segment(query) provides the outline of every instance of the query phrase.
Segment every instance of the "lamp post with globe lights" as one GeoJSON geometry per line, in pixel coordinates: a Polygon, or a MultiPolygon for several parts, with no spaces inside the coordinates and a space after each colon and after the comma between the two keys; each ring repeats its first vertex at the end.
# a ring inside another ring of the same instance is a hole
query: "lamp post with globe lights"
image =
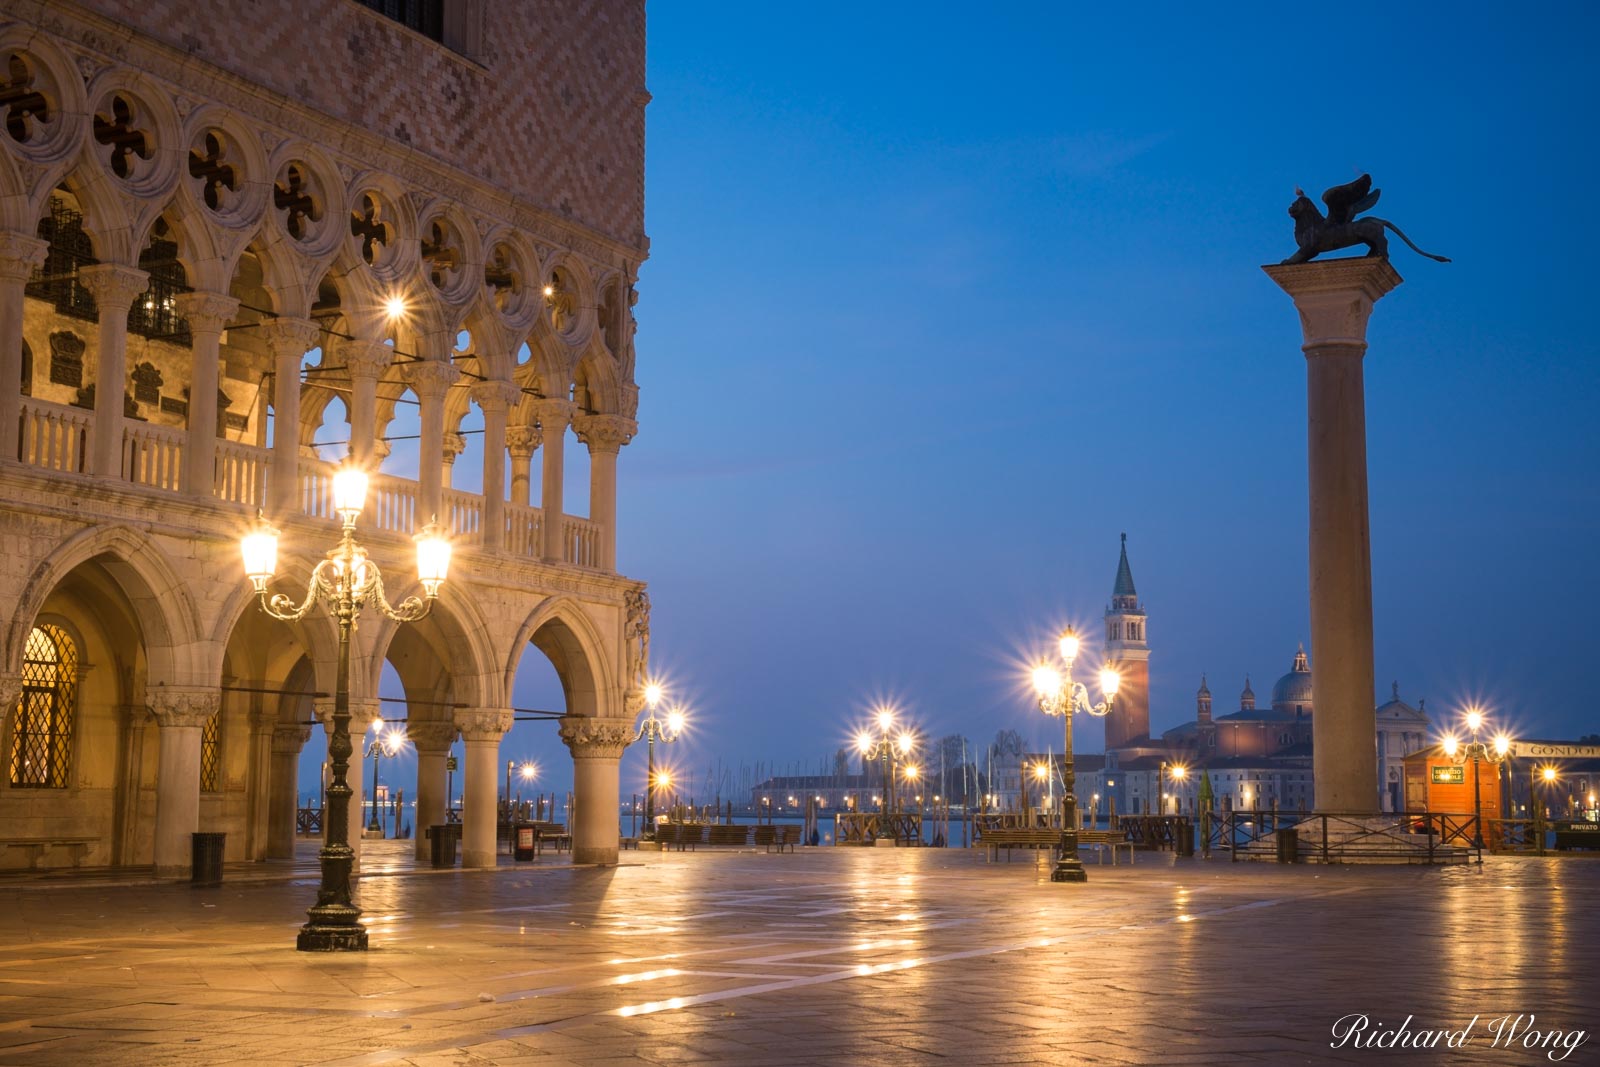
{"type": "Polygon", "coordinates": [[[891,814],[894,808],[894,786],[891,760],[897,754],[902,757],[909,755],[916,742],[910,732],[902,730],[896,733],[895,709],[883,705],[877,709],[874,716],[875,736],[871,729],[864,729],[858,733],[856,740],[858,750],[865,760],[881,760],[883,788],[879,796],[880,814],[891,814]]]}
{"type": "Polygon", "coordinates": [[[654,840],[656,836],[654,813],[654,797],[657,789],[670,781],[670,777],[664,775],[659,779],[655,768],[654,748],[657,741],[668,744],[675,742],[681,735],[686,721],[683,711],[675,705],[668,710],[664,720],[657,717],[657,710],[664,697],[664,689],[659,683],[651,682],[644,687],[646,717],[641,721],[638,731],[630,744],[644,738],[647,743],[647,789],[645,799],[645,825],[644,838],[654,840]]]}
{"type": "Polygon", "coordinates": [[[1442,743],[1444,754],[1458,766],[1470,760],[1473,768],[1474,818],[1474,847],[1481,850],[1485,847],[1482,829],[1480,763],[1486,761],[1497,767],[1508,757],[1511,741],[1505,734],[1496,734],[1491,742],[1482,741],[1480,735],[1485,723],[1481,709],[1472,707],[1467,709],[1465,723],[1472,736],[1470,741],[1462,743],[1453,736],[1446,736],[1442,743]]]}
{"type": "Polygon", "coordinates": [[[1044,663],[1034,669],[1032,678],[1041,712],[1062,716],[1064,724],[1064,741],[1062,773],[1066,824],[1063,830],[1060,859],[1051,876],[1053,882],[1087,882],[1087,873],[1077,855],[1075,777],[1072,737],[1072,716],[1080,711],[1102,718],[1112,710],[1120,679],[1116,671],[1108,667],[1100,671],[1100,683],[1106,699],[1098,704],[1091,704],[1086,687],[1073,680],[1072,672],[1080,647],[1080,639],[1070,626],[1059,638],[1058,649],[1062,663],[1062,670],[1044,663]]]}
{"type": "Polygon", "coordinates": [[[371,813],[367,828],[369,832],[384,833],[384,826],[380,820],[378,795],[379,777],[379,756],[393,757],[398,755],[406,743],[406,739],[403,726],[386,732],[380,724],[373,741],[369,743],[365,754],[373,760],[372,798],[371,813]]]}
{"type": "Polygon", "coordinates": [[[351,901],[350,881],[355,855],[349,843],[349,806],[351,791],[347,778],[353,746],[349,731],[350,637],[359,614],[369,603],[391,620],[416,623],[428,614],[445,580],[450,560],[450,543],[437,523],[430,523],[414,538],[423,597],[409,596],[397,606],[388,602],[379,569],[355,537],[356,523],[364,506],[368,480],[366,473],[348,460],[332,477],[333,504],[343,526],[340,541],[312,570],[304,600],[298,604],[282,593],[269,593],[267,587],[276,573],[278,532],[262,519],[240,542],[244,568],[265,613],[282,621],[299,621],[320,601],[338,623],[339,637],[334,710],[328,745],[332,780],[328,787],[324,845],[320,854],[321,880],[316,904],[308,910],[308,920],[296,937],[299,951],[359,951],[368,948],[367,933],[358,920],[362,910],[351,901]]]}

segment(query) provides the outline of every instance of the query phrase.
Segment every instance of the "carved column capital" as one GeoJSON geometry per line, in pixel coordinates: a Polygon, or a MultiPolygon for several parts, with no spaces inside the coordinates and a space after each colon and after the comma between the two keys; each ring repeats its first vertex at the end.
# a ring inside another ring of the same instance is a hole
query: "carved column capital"
{"type": "Polygon", "coordinates": [[[1293,298],[1301,320],[1305,351],[1332,346],[1366,348],[1366,328],[1374,303],[1401,283],[1402,278],[1386,258],[1356,257],[1299,264],[1265,266],[1264,271],[1293,298]]]}
{"type": "Polygon", "coordinates": [[[514,383],[506,381],[490,380],[476,383],[470,389],[471,399],[484,411],[506,410],[514,406],[521,397],[521,389],[514,383]]]}
{"type": "Polygon", "coordinates": [[[449,388],[460,378],[460,371],[448,362],[427,360],[402,365],[402,376],[420,399],[441,399],[449,388]]]}
{"type": "Polygon", "coordinates": [[[562,741],[569,747],[574,758],[598,758],[619,759],[628,744],[634,739],[633,723],[626,719],[609,719],[568,714],[559,720],[559,730],[562,741]]]}
{"type": "Polygon", "coordinates": [[[449,431],[444,434],[442,442],[443,454],[443,461],[447,464],[452,464],[459,455],[465,450],[466,444],[464,435],[459,432],[449,431]]]}
{"type": "Polygon", "coordinates": [[[21,680],[20,675],[9,672],[2,672],[0,676],[0,728],[3,728],[8,717],[18,704],[21,690],[21,680]]]}
{"type": "Polygon", "coordinates": [[[237,312],[240,305],[240,301],[223,293],[202,291],[176,294],[174,303],[180,315],[188,321],[192,332],[205,334],[220,333],[237,312]]]}
{"type": "Polygon", "coordinates": [[[506,443],[509,454],[514,458],[522,459],[530,458],[542,441],[542,432],[536,427],[517,426],[506,429],[506,443]]]}
{"type": "Polygon", "coordinates": [[[542,436],[547,438],[553,434],[559,435],[564,432],[571,419],[573,407],[570,401],[546,399],[533,402],[533,409],[537,417],[542,436]]]}
{"type": "Polygon", "coordinates": [[[375,381],[381,378],[393,362],[394,348],[382,342],[351,338],[340,343],[336,350],[336,361],[343,366],[352,380],[362,379],[375,381]]]}
{"type": "Polygon", "coordinates": [[[513,712],[509,709],[465,709],[457,710],[455,714],[455,723],[464,739],[471,742],[488,741],[498,741],[511,727],[513,720],[513,712]]]}
{"type": "Polygon", "coordinates": [[[310,726],[283,724],[279,723],[272,731],[272,753],[279,755],[297,755],[310,738],[311,730],[310,726]]]}
{"type": "Polygon", "coordinates": [[[102,312],[108,309],[114,309],[125,312],[130,308],[135,298],[147,289],[149,276],[146,271],[117,264],[104,263],[78,268],[78,281],[93,295],[102,312]]]}
{"type": "Polygon", "coordinates": [[[637,422],[615,415],[595,415],[577,415],[572,420],[572,426],[579,440],[586,444],[592,452],[616,453],[629,442],[637,431],[637,422]]]}
{"type": "Polygon", "coordinates": [[[13,231],[0,231],[0,282],[26,282],[32,272],[44,262],[48,251],[48,243],[31,236],[13,231]]]}
{"type": "Polygon", "coordinates": [[[458,728],[455,722],[423,721],[409,721],[407,725],[407,736],[419,753],[444,753],[453,745],[458,733],[458,728]]]}
{"type": "Polygon", "coordinates": [[[319,344],[321,339],[321,326],[313,320],[288,317],[280,317],[264,321],[259,328],[260,334],[274,354],[303,354],[319,344]]]}
{"type": "Polygon", "coordinates": [[[180,686],[154,686],[146,689],[146,704],[161,728],[177,727],[200,728],[220,708],[221,694],[220,689],[180,686]]]}
{"type": "MultiPolygon", "coordinates": [[[[375,699],[361,699],[351,698],[348,703],[350,720],[349,731],[352,737],[366,732],[381,716],[381,702],[375,699]]],[[[331,698],[313,700],[313,713],[326,731],[331,732],[335,701],[331,698]]]]}

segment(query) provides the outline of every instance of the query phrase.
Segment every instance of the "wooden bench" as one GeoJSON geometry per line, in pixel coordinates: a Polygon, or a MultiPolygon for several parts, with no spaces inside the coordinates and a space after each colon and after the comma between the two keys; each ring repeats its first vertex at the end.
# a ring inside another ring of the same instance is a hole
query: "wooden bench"
{"type": "Polygon", "coordinates": [[[799,842],[801,829],[798,825],[786,824],[782,825],[759,825],[754,828],[754,844],[761,846],[769,853],[775,850],[781,854],[786,847],[791,853],[799,842]]]}
{"type": "Polygon", "coordinates": [[[1098,862],[1103,865],[1106,852],[1110,851],[1114,866],[1117,862],[1117,848],[1127,848],[1130,864],[1134,862],[1134,844],[1126,838],[1124,833],[1117,831],[1105,831],[1083,830],[1077,833],[1078,847],[1092,847],[1096,849],[1098,862]]]}
{"type": "Polygon", "coordinates": [[[28,860],[27,869],[38,869],[41,861],[54,849],[61,849],[69,853],[72,867],[80,866],[84,855],[92,845],[97,844],[100,838],[89,836],[44,835],[40,836],[0,838],[0,849],[8,853],[14,849],[27,854],[28,860]]]}
{"type": "Polygon", "coordinates": [[[999,851],[1004,848],[1009,863],[1011,850],[1017,848],[1048,850],[1054,855],[1060,851],[1062,834],[1059,830],[1045,829],[1000,828],[983,830],[978,842],[983,845],[991,862],[997,860],[999,851]]]}
{"type": "Polygon", "coordinates": [[[749,844],[749,835],[750,827],[743,825],[711,824],[707,828],[705,843],[711,846],[734,847],[743,847],[749,844]]]}
{"type": "Polygon", "coordinates": [[[706,825],[700,824],[667,822],[659,824],[656,837],[662,847],[674,846],[680,851],[694,848],[705,841],[706,825]]]}

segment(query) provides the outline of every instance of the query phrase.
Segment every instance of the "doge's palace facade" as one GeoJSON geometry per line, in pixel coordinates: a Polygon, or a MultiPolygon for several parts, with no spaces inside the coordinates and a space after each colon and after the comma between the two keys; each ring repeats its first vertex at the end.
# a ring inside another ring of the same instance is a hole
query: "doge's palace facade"
{"type": "Polygon", "coordinates": [[[635,431],[633,285],[648,246],[643,232],[644,16],[642,0],[365,4],[350,0],[9,2],[0,15],[0,703],[0,866],[151,865],[162,875],[186,875],[192,831],[226,831],[229,860],[289,856],[294,846],[297,760],[315,719],[331,715],[337,631],[323,613],[289,625],[262,615],[241,570],[238,539],[260,510],[282,533],[277,588],[293,593],[337,537],[324,435],[344,409],[350,454],[375,473],[359,533],[398,596],[411,592],[412,534],[436,515],[456,543],[450,578],[429,618],[401,626],[368,614],[356,632],[352,735],[379,716],[378,679],[386,659],[400,676],[419,767],[416,826],[445,821],[445,753],[459,733],[466,743],[465,862],[494,863],[498,742],[511,723],[510,689],[522,655],[548,656],[567,695],[561,731],[575,762],[574,860],[614,863],[618,844],[618,763],[646,664],[648,600],[616,567],[616,462],[635,431]],[[395,411],[414,405],[420,430],[415,471],[385,466],[395,411]],[[568,444],[588,452],[589,516],[563,510],[568,444]],[[481,441],[482,493],[451,487],[467,436],[481,441]]]}

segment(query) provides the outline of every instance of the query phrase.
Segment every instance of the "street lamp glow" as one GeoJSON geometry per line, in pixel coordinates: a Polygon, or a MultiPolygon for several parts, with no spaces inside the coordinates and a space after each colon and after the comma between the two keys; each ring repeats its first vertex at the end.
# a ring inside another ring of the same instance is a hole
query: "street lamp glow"
{"type": "Polygon", "coordinates": [[[909,733],[903,732],[897,738],[896,745],[899,751],[903,755],[907,754],[912,750],[914,743],[914,737],[909,733]]]}
{"type": "Polygon", "coordinates": [[[886,708],[882,708],[877,712],[876,719],[879,730],[887,732],[894,724],[894,714],[892,709],[886,708]]]}
{"type": "Polygon", "coordinates": [[[874,743],[871,735],[865,732],[861,732],[856,737],[856,745],[859,751],[863,754],[869,753],[874,747],[874,743]]]}
{"type": "Polygon", "coordinates": [[[352,462],[348,461],[339,466],[332,477],[332,492],[334,508],[344,523],[353,526],[363,509],[368,487],[368,475],[352,462]]]}
{"type": "Polygon", "coordinates": [[[663,688],[659,683],[651,682],[644,687],[644,697],[647,705],[653,708],[660,702],[663,696],[663,688]]]}
{"type": "Polygon", "coordinates": [[[919,768],[915,765],[910,765],[905,768],[904,773],[908,779],[914,781],[918,779],[920,774],[919,768]]]}
{"type": "Polygon", "coordinates": [[[1510,739],[1506,735],[1502,734],[1496,736],[1493,743],[1495,751],[1499,756],[1504,757],[1509,753],[1510,739]]]}
{"type": "Polygon", "coordinates": [[[1452,736],[1447,736],[1443,739],[1442,746],[1443,750],[1446,756],[1454,757],[1459,749],[1459,744],[1456,738],[1452,736]]]}
{"type": "Polygon", "coordinates": [[[532,761],[525,761],[521,766],[519,771],[521,778],[525,781],[531,781],[535,779],[538,771],[537,764],[532,761]]]}
{"type": "Polygon", "coordinates": [[[437,522],[429,522],[414,538],[416,547],[418,576],[427,597],[431,599],[437,596],[438,590],[446,578],[451,558],[452,545],[437,522]]]}
{"type": "Polygon", "coordinates": [[[1468,710],[1466,717],[1467,728],[1475,733],[1482,728],[1483,717],[1481,712],[1476,707],[1468,710]]]}
{"type": "Polygon", "coordinates": [[[241,539],[241,548],[246,576],[258,593],[263,592],[267,582],[275,575],[278,538],[278,531],[263,520],[241,539]]]}
{"type": "Polygon", "coordinates": [[[1059,650],[1062,658],[1070,664],[1076,659],[1080,646],[1080,640],[1072,628],[1068,627],[1063,633],[1059,640],[1059,650]]]}
{"type": "Polygon", "coordinates": [[[1179,764],[1171,767],[1171,774],[1174,779],[1181,781],[1186,778],[1187,770],[1185,765],[1179,764]]]}
{"type": "Polygon", "coordinates": [[[1048,666],[1042,665],[1035,668],[1032,675],[1032,679],[1035,690],[1041,696],[1053,696],[1061,690],[1061,676],[1059,672],[1048,666]]]}
{"type": "Polygon", "coordinates": [[[1102,689],[1108,698],[1114,697],[1120,688],[1120,674],[1112,668],[1108,667],[1102,669],[1100,673],[1100,681],[1102,689]]]}
{"type": "Polygon", "coordinates": [[[1542,771],[1542,778],[1547,783],[1553,783],[1557,777],[1557,773],[1554,767],[1546,766],[1542,771]]]}
{"type": "Polygon", "coordinates": [[[680,710],[675,708],[669,712],[667,719],[667,728],[669,732],[675,735],[681,731],[685,724],[685,718],[684,713],[680,710]]]}
{"type": "Polygon", "coordinates": [[[1043,781],[1048,777],[1049,771],[1048,767],[1042,763],[1037,763],[1034,768],[1034,775],[1036,780],[1043,781]]]}
{"type": "Polygon", "coordinates": [[[388,297],[385,301],[384,308],[386,316],[390,319],[397,319],[403,317],[406,312],[406,304],[403,297],[397,294],[388,297]]]}

